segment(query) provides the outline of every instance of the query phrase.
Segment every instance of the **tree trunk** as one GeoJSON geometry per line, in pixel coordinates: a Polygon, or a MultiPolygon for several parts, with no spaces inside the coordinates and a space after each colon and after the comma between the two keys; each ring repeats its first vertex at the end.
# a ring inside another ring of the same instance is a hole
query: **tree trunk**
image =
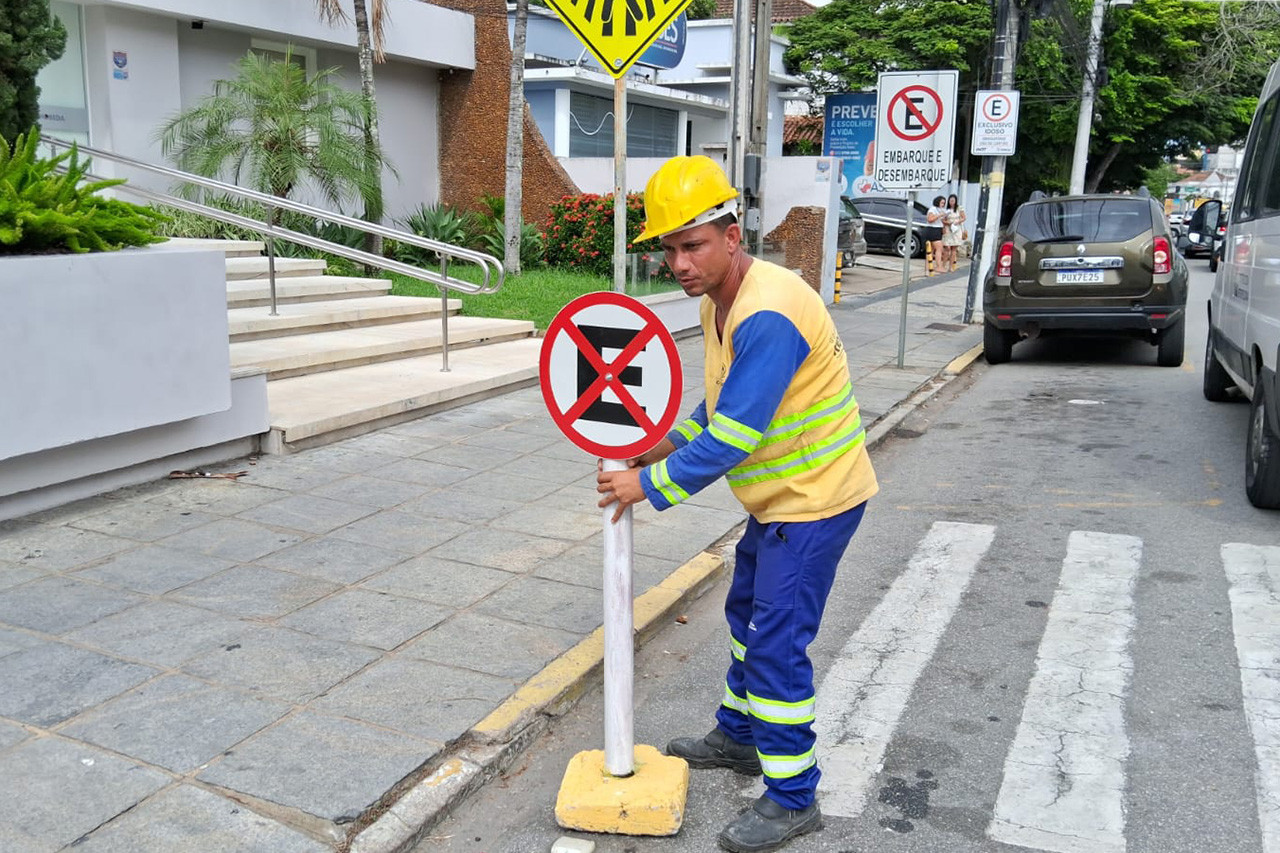
{"type": "Polygon", "coordinates": [[[522,174],[524,114],[525,100],[523,92],[523,58],[526,43],[528,0],[516,0],[516,13],[513,38],[508,113],[504,216],[504,267],[508,274],[519,275],[521,271],[520,255],[523,220],[522,207],[522,174]]]}
{"type": "MultiPolygon", "coordinates": [[[[358,40],[358,55],[362,95],[365,101],[366,117],[364,133],[366,151],[371,154],[379,149],[380,145],[375,87],[373,70],[374,60],[366,0],[354,0],[354,19],[358,40]]],[[[373,223],[381,223],[384,211],[381,175],[381,171],[375,158],[366,156],[366,167],[374,187],[373,193],[364,199],[364,220],[373,223]]],[[[383,241],[380,235],[366,234],[365,250],[373,254],[382,255],[383,241]]]]}
{"type": "Polygon", "coordinates": [[[1084,189],[1086,193],[1096,193],[1103,177],[1111,164],[1115,161],[1122,148],[1122,143],[1117,142],[1112,144],[1093,173],[1087,176],[1084,189]]]}

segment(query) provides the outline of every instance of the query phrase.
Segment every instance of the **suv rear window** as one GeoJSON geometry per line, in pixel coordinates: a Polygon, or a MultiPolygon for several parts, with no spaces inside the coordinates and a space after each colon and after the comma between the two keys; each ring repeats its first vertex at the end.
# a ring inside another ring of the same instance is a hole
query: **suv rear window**
{"type": "Polygon", "coordinates": [[[1152,228],[1150,203],[1144,199],[1116,198],[1112,199],[1064,199],[1024,205],[1019,213],[1015,227],[1015,232],[1029,241],[1038,242],[1080,241],[1085,242],[1118,242],[1128,240],[1152,228]]]}

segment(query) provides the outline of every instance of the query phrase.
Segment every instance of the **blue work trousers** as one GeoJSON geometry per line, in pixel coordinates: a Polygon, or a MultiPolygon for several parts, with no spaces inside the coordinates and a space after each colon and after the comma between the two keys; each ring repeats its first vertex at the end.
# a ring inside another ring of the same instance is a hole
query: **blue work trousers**
{"type": "Polygon", "coordinates": [[[736,565],[725,608],[731,635],[732,652],[723,703],[716,715],[719,727],[736,742],[754,744],[764,769],[767,796],[788,809],[802,809],[813,803],[820,774],[815,756],[813,669],[806,650],[816,636],[839,561],[863,517],[865,503],[832,517],[816,521],[761,523],[752,516],[736,550],[736,565]]]}

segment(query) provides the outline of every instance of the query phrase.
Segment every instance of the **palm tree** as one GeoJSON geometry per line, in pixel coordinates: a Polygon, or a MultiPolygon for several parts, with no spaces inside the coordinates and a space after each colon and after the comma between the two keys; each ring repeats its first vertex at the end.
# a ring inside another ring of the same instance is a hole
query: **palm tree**
{"type": "Polygon", "coordinates": [[[523,86],[524,57],[527,31],[528,0],[516,0],[508,112],[508,138],[505,181],[504,234],[504,267],[508,273],[518,275],[520,271],[520,246],[523,222],[522,207],[522,178],[524,97],[523,86]]]}
{"type": "Polygon", "coordinates": [[[362,98],[329,80],[338,69],[326,69],[311,76],[293,61],[291,49],[282,62],[250,52],[237,63],[235,78],[215,81],[213,92],[193,107],[166,121],[158,134],[163,153],[183,169],[212,178],[229,173],[235,183],[284,198],[304,183],[318,190],[325,200],[338,208],[346,198],[367,199],[375,192],[370,175],[377,173],[365,164],[372,159],[380,170],[384,162],[380,149],[370,148],[364,135],[366,112],[362,98]]]}
{"type": "MultiPolygon", "coordinates": [[[[380,150],[380,144],[373,68],[374,62],[384,62],[385,24],[389,16],[386,0],[354,0],[354,19],[357,35],[358,59],[361,81],[361,89],[366,111],[364,134],[366,146],[371,153],[380,150]]],[[[383,203],[380,164],[371,156],[366,162],[373,190],[365,198],[365,221],[380,222],[383,214],[383,203]]],[[[315,0],[321,17],[331,25],[347,22],[347,15],[339,0],[315,0]]],[[[382,240],[376,235],[370,235],[365,248],[372,253],[381,254],[382,240]]]]}

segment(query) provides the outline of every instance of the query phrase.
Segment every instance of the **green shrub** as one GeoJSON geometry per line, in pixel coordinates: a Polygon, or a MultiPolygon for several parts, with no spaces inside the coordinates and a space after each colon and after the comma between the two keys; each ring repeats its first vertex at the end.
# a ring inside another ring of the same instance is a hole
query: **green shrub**
{"type": "MultiPolygon", "coordinates": [[[[463,212],[441,203],[422,205],[401,222],[401,226],[409,232],[424,238],[454,245],[466,245],[471,239],[476,226],[474,222],[475,214],[463,212]]],[[[437,253],[421,247],[400,243],[397,247],[397,259],[420,266],[435,266],[440,260],[437,253]]]]}
{"type": "MultiPolygon", "coordinates": [[[[613,273],[613,197],[593,194],[565,196],[552,206],[545,230],[544,257],[549,265],[607,276],[613,273]]],[[[642,194],[628,194],[627,199],[627,253],[661,253],[660,245],[656,239],[634,244],[634,238],[642,229],[644,215],[642,194]]]]}
{"type": "Polygon", "coordinates": [[[80,159],[78,150],[74,148],[52,157],[42,158],[38,155],[39,132],[34,128],[25,135],[19,135],[12,146],[0,137],[0,253],[19,254],[106,251],[162,241],[155,233],[156,226],[166,217],[151,209],[98,195],[101,190],[125,183],[122,179],[83,183],[91,161],[80,159]]]}

